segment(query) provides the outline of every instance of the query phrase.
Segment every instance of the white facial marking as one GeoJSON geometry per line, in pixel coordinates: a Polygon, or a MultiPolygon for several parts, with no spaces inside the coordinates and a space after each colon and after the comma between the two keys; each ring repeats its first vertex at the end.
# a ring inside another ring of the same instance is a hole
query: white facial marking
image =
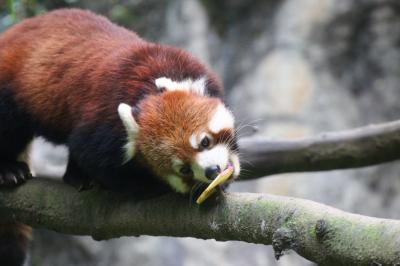
{"type": "Polygon", "coordinates": [[[205,95],[206,82],[206,78],[204,77],[201,78],[196,80],[192,82],[191,87],[191,91],[200,95],[205,95]]]}
{"type": "Polygon", "coordinates": [[[198,145],[197,136],[194,134],[190,136],[189,141],[190,145],[195,149],[198,149],[199,146],[198,145]]]}
{"type": "Polygon", "coordinates": [[[162,78],[157,78],[155,81],[156,86],[160,89],[164,88],[169,91],[184,91],[196,93],[200,95],[205,95],[206,82],[206,78],[205,77],[195,80],[189,79],[191,78],[180,81],[172,81],[171,79],[164,77],[160,77],[162,78]]]}
{"type": "Polygon", "coordinates": [[[171,79],[164,77],[160,77],[162,78],[157,78],[155,81],[156,86],[160,89],[164,88],[168,90],[170,88],[174,87],[175,83],[175,81],[174,83],[171,79]]]}
{"type": "Polygon", "coordinates": [[[166,180],[171,187],[177,192],[182,193],[188,193],[190,188],[189,187],[186,183],[183,182],[182,178],[179,177],[174,175],[168,175],[166,178],[166,180]]]}
{"type": "Polygon", "coordinates": [[[219,132],[223,129],[232,129],[234,126],[234,119],[232,114],[223,104],[219,104],[210,121],[208,127],[209,125],[209,130],[214,133],[218,133],[219,132]]]}
{"type": "Polygon", "coordinates": [[[130,106],[126,104],[122,103],[118,105],[118,111],[120,118],[122,121],[127,133],[127,142],[124,147],[125,151],[124,159],[124,163],[128,162],[130,160],[134,157],[135,153],[135,145],[139,130],[139,126],[136,122],[132,114],[132,110],[130,106]]]}
{"type": "Polygon", "coordinates": [[[204,171],[207,167],[218,165],[222,170],[226,168],[228,164],[229,160],[229,148],[225,145],[219,144],[209,150],[205,150],[197,154],[196,159],[196,164],[192,167],[194,172],[194,178],[200,181],[210,182],[206,179],[204,171]]]}
{"type": "Polygon", "coordinates": [[[173,158],[171,161],[172,165],[172,169],[173,168],[175,172],[179,173],[180,168],[184,165],[183,164],[182,160],[181,160],[177,158],[173,158]]]}

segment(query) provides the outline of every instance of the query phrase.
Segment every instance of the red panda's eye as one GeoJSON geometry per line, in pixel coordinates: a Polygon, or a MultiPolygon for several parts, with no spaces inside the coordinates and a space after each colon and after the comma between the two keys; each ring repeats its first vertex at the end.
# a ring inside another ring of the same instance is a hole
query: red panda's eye
{"type": "Polygon", "coordinates": [[[191,167],[189,165],[185,165],[181,167],[179,171],[180,171],[181,174],[187,176],[187,175],[191,175],[192,173],[191,167]]]}
{"type": "Polygon", "coordinates": [[[208,148],[210,144],[210,139],[206,136],[201,140],[200,144],[202,148],[208,148]]]}

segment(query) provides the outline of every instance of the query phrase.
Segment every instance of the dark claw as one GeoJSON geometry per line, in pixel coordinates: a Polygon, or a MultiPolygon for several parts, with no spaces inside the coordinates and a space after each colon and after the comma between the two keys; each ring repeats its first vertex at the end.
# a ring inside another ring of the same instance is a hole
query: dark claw
{"type": "Polygon", "coordinates": [[[20,170],[22,172],[22,176],[24,180],[32,179],[32,175],[29,168],[27,164],[23,162],[19,162],[20,170]]]}
{"type": "Polygon", "coordinates": [[[83,191],[92,189],[95,185],[94,181],[92,180],[85,179],[83,183],[82,181],[77,187],[78,192],[82,192],[83,191]]]}
{"type": "MultiPolygon", "coordinates": [[[[16,169],[15,172],[16,172],[18,177],[21,181],[25,181],[24,172],[20,169],[16,169]]],[[[16,183],[18,183],[15,177],[14,176],[16,183]]]]}
{"type": "Polygon", "coordinates": [[[8,175],[11,176],[11,179],[17,186],[18,182],[17,178],[13,175],[8,175]]]}
{"type": "Polygon", "coordinates": [[[64,182],[74,187],[80,192],[91,189],[94,187],[94,181],[88,177],[82,171],[78,171],[77,168],[73,169],[69,166],[67,169],[66,173],[65,173],[63,178],[64,182]]]}
{"type": "Polygon", "coordinates": [[[13,187],[18,185],[24,182],[32,177],[29,168],[27,164],[23,162],[7,162],[5,163],[0,163],[0,186],[4,186],[13,187]]]}
{"type": "Polygon", "coordinates": [[[80,192],[93,188],[93,179],[88,176],[82,170],[75,162],[74,160],[70,158],[67,166],[66,173],[65,173],[63,178],[64,182],[74,187],[80,192]]]}

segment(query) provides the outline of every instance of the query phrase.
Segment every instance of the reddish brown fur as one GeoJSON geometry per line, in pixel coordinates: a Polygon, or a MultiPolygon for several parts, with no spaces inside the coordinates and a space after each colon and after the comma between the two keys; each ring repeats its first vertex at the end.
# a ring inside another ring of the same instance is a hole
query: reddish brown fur
{"type": "Polygon", "coordinates": [[[191,93],[179,91],[167,92],[160,95],[148,97],[143,102],[141,106],[142,111],[139,117],[139,122],[141,129],[138,141],[138,147],[147,151],[147,155],[153,155],[144,159],[151,164],[152,168],[158,170],[158,175],[166,175],[167,168],[172,172],[172,167],[171,162],[172,158],[177,158],[187,163],[191,163],[197,151],[193,149],[189,142],[190,136],[195,133],[208,132],[208,122],[220,101],[220,99],[204,97],[191,93]],[[164,154],[167,150],[170,154],[164,154]],[[151,142],[147,141],[150,139],[154,140],[151,142]]]}
{"type": "MultiPolygon", "coordinates": [[[[68,134],[74,127],[87,123],[102,123],[115,122],[117,105],[127,99],[131,99],[129,104],[133,104],[144,93],[154,93],[154,79],[167,74],[168,69],[184,67],[187,73],[197,75],[208,74],[208,86],[218,88],[220,84],[211,72],[206,71],[204,67],[185,52],[179,49],[145,42],[134,33],[111,23],[106,19],[90,12],[78,10],[59,10],[41,16],[23,21],[1,35],[0,42],[0,83],[10,82],[14,88],[18,101],[45,126],[56,129],[59,135],[68,134]],[[141,67],[134,66],[142,63],[141,67]],[[117,86],[119,90],[112,90],[117,86]]],[[[222,91],[216,92],[221,95],[222,91]]]]}
{"type": "MultiPolygon", "coordinates": [[[[150,43],[143,40],[134,33],[112,23],[105,18],[86,11],[65,9],[48,13],[19,23],[0,35],[0,92],[12,96],[11,103],[17,105],[18,116],[26,118],[18,123],[31,122],[26,127],[28,131],[46,137],[53,142],[68,143],[70,150],[69,170],[72,176],[82,176],[82,170],[105,186],[114,187],[111,175],[115,169],[121,170],[123,152],[121,142],[126,140],[126,133],[118,115],[117,108],[120,103],[125,103],[135,107],[144,98],[139,107],[141,109],[136,115],[140,127],[139,150],[133,159],[150,167],[159,177],[164,175],[160,169],[171,170],[171,157],[175,155],[184,160],[191,160],[195,151],[190,147],[189,138],[193,132],[205,132],[209,117],[222,96],[222,86],[215,76],[189,54],[179,49],[150,43]],[[196,95],[183,92],[168,92],[160,94],[154,83],[155,79],[165,76],[177,81],[189,78],[207,77],[207,93],[214,98],[196,95]],[[159,153],[164,147],[168,147],[168,153],[159,153]],[[110,134],[115,138],[114,142],[107,139],[110,134]],[[87,146],[90,137],[97,137],[87,146]],[[146,148],[147,157],[143,158],[143,152],[146,148]],[[149,111],[153,106],[156,111],[149,111]]],[[[22,248],[26,249],[30,233],[29,228],[18,224],[0,224],[0,230],[16,230],[11,232],[16,235],[22,248]]],[[[153,179],[150,175],[140,175],[146,171],[132,162],[124,165],[120,173],[128,173],[132,179],[137,178],[139,186],[146,183],[139,178],[153,179]]],[[[115,188],[120,185],[119,180],[115,180],[115,188]]]]}
{"type": "Polygon", "coordinates": [[[224,129],[219,132],[215,134],[216,133],[209,132],[213,137],[215,144],[220,143],[227,143],[231,145],[234,139],[234,134],[233,129],[224,129]]]}

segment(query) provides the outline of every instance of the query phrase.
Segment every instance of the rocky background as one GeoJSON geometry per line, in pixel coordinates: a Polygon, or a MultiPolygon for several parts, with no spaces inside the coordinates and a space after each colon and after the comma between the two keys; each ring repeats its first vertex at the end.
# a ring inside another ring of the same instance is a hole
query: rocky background
{"type": "MultiPolygon", "coordinates": [[[[273,139],[290,139],[313,135],[320,132],[346,129],[400,118],[400,2],[395,0],[198,0],[138,0],[108,1],[70,0],[42,1],[34,0],[8,1],[0,0],[0,31],[22,18],[64,6],[87,8],[103,14],[114,21],[138,32],[147,39],[175,45],[187,49],[213,68],[222,78],[227,90],[227,100],[237,116],[242,135],[260,135],[273,139]]],[[[32,246],[31,265],[66,265],[113,265],[117,266],[134,265],[186,265],[255,265],[314,265],[291,252],[276,262],[271,247],[237,242],[222,242],[162,237],[133,237],[97,242],[88,237],[72,237],[38,229],[32,246]]],[[[347,211],[374,216],[400,219],[398,208],[400,201],[400,163],[395,163],[355,170],[278,175],[257,181],[237,182],[230,190],[281,194],[310,199],[331,205],[347,211]]],[[[49,175],[62,175],[66,151],[63,147],[53,147],[40,140],[34,143],[33,161],[36,172],[49,175]]]]}

